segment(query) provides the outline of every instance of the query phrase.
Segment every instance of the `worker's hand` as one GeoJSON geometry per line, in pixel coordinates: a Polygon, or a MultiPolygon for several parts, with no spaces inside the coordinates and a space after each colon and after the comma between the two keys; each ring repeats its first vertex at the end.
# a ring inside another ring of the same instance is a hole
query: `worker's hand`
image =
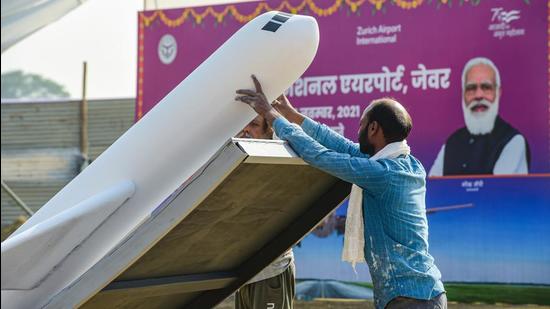
{"type": "Polygon", "coordinates": [[[281,116],[271,105],[267,100],[262,90],[261,85],[257,79],[253,74],[252,77],[255,87],[255,91],[252,90],[242,89],[235,91],[239,95],[235,99],[242,102],[247,104],[253,108],[258,114],[265,118],[270,126],[276,118],[281,116]]]}
{"type": "Polygon", "coordinates": [[[290,121],[295,123],[301,125],[305,117],[300,113],[292,106],[287,97],[282,93],[271,105],[284,117],[290,121]]]}

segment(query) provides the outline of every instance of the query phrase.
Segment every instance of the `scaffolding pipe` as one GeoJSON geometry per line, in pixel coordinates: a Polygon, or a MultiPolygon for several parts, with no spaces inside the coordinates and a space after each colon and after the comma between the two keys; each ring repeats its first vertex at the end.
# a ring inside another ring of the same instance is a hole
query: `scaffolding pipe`
{"type": "Polygon", "coordinates": [[[5,183],[2,178],[1,183],[2,189],[14,200],[17,205],[21,208],[30,216],[31,216],[35,213],[17,196],[17,194],[16,193],[12,191],[6,183],[5,183]]]}

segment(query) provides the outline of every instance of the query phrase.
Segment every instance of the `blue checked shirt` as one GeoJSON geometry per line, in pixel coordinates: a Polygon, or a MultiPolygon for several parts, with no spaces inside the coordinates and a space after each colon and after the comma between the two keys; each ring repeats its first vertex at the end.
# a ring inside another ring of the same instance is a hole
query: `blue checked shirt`
{"type": "Polygon", "coordinates": [[[360,152],[359,145],[343,137],[326,126],[306,118],[301,127],[290,123],[283,117],[276,119],[272,125],[278,137],[289,142],[293,149],[309,164],[326,172],[361,187],[363,191],[363,204],[365,243],[365,256],[373,282],[375,303],[376,308],[384,308],[393,298],[401,296],[427,300],[441,294],[444,290],[440,272],[434,263],[434,259],[428,252],[428,228],[425,209],[426,173],[420,162],[411,155],[404,155],[394,159],[369,160],[369,156],[360,152]]]}

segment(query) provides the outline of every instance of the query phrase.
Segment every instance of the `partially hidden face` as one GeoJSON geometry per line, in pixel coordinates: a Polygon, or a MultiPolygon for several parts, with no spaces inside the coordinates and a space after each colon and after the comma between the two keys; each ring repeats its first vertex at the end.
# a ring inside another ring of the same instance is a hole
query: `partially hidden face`
{"type": "Polygon", "coordinates": [[[272,131],[263,117],[258,116],[252,120],[243,130],[240,137],[246,138],[265,139],[271,139],[272,135],[272,131]]]}
{"type": "Polygon", "coordinates": [[[360,121],[360,126],[358,130],[358,139],[360,146],[360,151],[371,156],[374,155],[375,148],[373,143],[370,142],[368,128],[369,130],[368,112],[369,108],[367,108],[364,112],[360,121]]]}

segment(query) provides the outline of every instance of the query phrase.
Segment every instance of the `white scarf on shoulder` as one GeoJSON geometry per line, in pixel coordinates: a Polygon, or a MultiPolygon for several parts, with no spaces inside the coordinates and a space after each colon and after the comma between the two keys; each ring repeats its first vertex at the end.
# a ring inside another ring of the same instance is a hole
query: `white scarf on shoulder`
{"type": "MultiPolygon", "coordinates": [[[[351,263],[354,270],[356,273],[355,266],[358,263],[365,263],[364,250],[364,234],[363,215],[362,211],[363,207],[363,189],[357,185],[353,184],[349,200],[345,225],[344,241],[344,245],[342,253],[342,261],[351,263]]],[[[370,158],[370,160],[374,160],[390,158],[391,159],[396,158],[401,155],[410,155],[410,148],[405,139],[404,141],[391,143],[387,145],[370,158]]]]}

